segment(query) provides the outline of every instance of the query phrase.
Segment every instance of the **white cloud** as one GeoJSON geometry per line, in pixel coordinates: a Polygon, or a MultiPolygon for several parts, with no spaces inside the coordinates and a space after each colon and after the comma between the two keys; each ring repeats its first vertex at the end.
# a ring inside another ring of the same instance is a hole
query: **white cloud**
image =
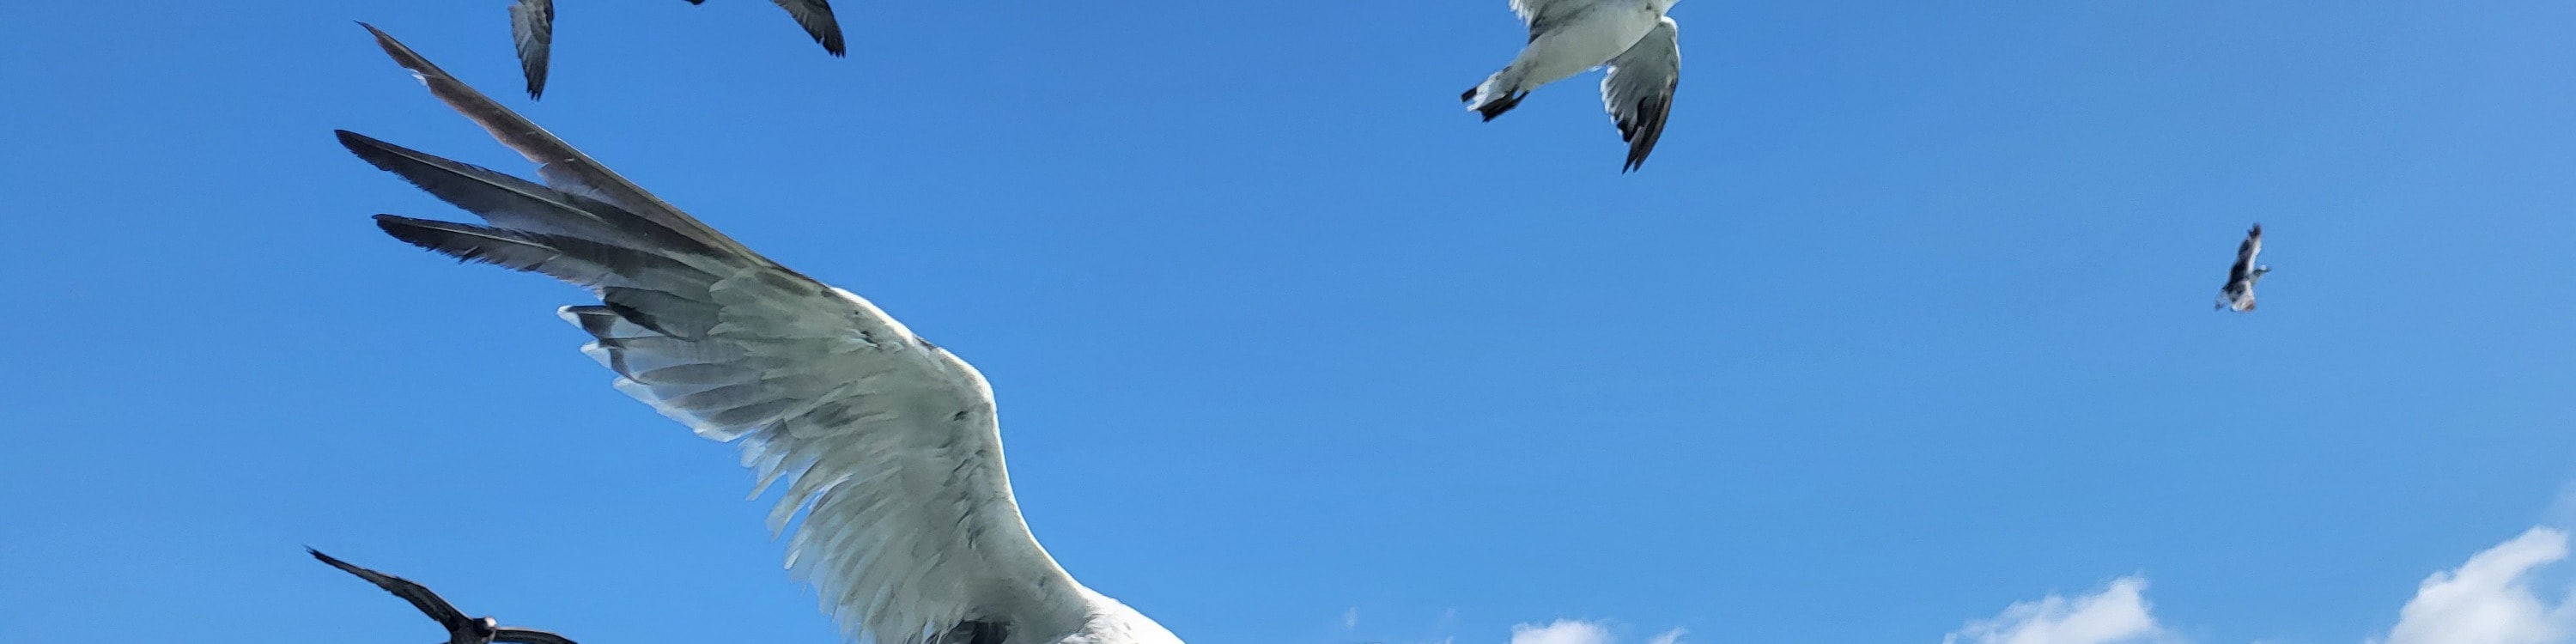
{"type": "Polygon", "coordinates": [[[2139,576],[2120,577],[2099,593],[2071,599],[2052,594],[2038,601],[2014,603],[1992,619],[1972,620],[1959,630],[1944,637],[1943,644],[2104,644],[2151,641],[2163,634],[2143,596],[2145,581],[2139,576]]]}
{"type": "Polygon", "coordinates": [[[1346,610],[1342,617],[1342,625],[1345,630],[1355,629],[1358,624],[1359,618],[1359,610],[1355,605],[1346,610]]]}
{"type": "MultiPolygon", "coordinates": [[[[1560,619],[1548,625],[1520,624],[1513,627],[1510,644],[1610,644],[1614,641],[1608,623],[1579,620],[1560,619]]],[[[1647,644],[1681,644],[1681,637],[1687,633],[1685,628],[1676,627],[1650,637],[1647,644]]]]}
{"type": "Polygon", "coordinates": [[[2576,602],[2565,597],[2553,607],[2531,591],[2528,577],[2538,569],[2568,557],[2567,534],[2547,527],[2536,527],[2517,537],[2477,554],[2456,570],[2436,572],[2422,582],[2416,595],[2401,609],[2399,622],[2382,641],[2386,644],[2562,644],[2573,642],[2570,625],[2576,625],[2576,602]]]}
{"type": "Polygon", "coordinates": [[[1547,626],[1524,624],[1514,626],[1510,644],[1608,644],[1610,638],[1607,628],[1599,623],[1561,619],[1547,626]]]}

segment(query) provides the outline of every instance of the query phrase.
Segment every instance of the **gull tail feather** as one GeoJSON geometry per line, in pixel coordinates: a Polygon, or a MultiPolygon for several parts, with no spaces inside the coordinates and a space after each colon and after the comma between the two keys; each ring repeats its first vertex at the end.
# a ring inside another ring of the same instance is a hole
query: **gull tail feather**
{"type": "Polygon", "coordinates": [[[1524,77],[1517,66],[1510,66],[1494,74],[1481,84],[1463,93],[1461,97],[1469,110],[1479,112],[1485,121],[1490,121],[1517,106],[1529,93],[1518,86],[1524,77]]]}

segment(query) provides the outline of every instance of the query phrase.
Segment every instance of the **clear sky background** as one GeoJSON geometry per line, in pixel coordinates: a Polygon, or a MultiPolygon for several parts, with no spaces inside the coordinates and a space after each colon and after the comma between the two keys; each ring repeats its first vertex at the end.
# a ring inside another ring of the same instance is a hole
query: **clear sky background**
{"type": "Polygon", "coordinates": [[[2564,642],[2569,580],[2560,500],[2576,455],[2576,5],[2562,1],[1682,2],[1683,84],[1661,149],[1633,175],[1588,76],[1539,90],[1515,113],[1481,124],[1455,97],[1511,57],[1524,35],[1503,2],[838,3],[851,56],[831,59],[765,1],[562,0],[549,98],[521,97],[503,1],[0,2],[1,310],[0,625],[23,642],[431,642],[436,630],[398,601],[303,556],[303,545],[426,582],[470,610],[600,643],[836,641],[808,591],[788,579],[735,455],[615,392],[551,309],[585,295],[539,277],[453,263],[383,237],[366,216],[469,217],[342,152],[334,127],[524,175],[526,164],[428,96],[350,21],[370,20],[633,179],[782,262],[862,294],[979,367],[998,389],[1015,485],[1036,534],[1073,573],[1199,644],[1528,643],[1763,642],[2115,641],[2345,643],[2388,637],[2427,578],[2492,554],[2447,582],[2541,622],[2485,622],[2532,638],[2393,641],[2564,642]],[[2259,313],[2210,311],[2236,242],[2258,220],[2269,233],[2259,313]]]}

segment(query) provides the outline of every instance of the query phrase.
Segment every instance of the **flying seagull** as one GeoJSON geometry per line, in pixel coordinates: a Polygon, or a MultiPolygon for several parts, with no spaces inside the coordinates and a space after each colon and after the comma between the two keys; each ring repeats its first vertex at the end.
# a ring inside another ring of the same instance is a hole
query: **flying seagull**
{"type": "MultiPolygon", "coordinates": [[[[541,98],[548,75],[552,28],[555,16],[554,0],[517,0],[510,8],[514,40],[526,83],[526,90],[532,98],[541,98]]],[[[774,0],[817,42],[834,56],[845,56],[843,37],[827,0],[774,0]]],[[[702,4],[704,0],[687,0],[692,4],[702,4]]]]}
{"type": "Polygon", "coordinates": [[[2228,278],[2217,301],[2217,308],[2239,312],[2250,312],[2256,308],[2255,285],[2270,269],[2255,263],[2261,248],[2262,228],[2256,223],[2250,230],[2238,249],[2236,259],[2231,267],[2228,278]]]}
{"type": "Polygon", "coordinates": [[[1679,0],[1511,0],[1510,8],[1529,25],[1529,41],[1512,62],[1461,96],[1467,107],[1490,121],[1513,108],[1532,90],[1606,64],[1610,69],[1601,86],[1605,106],[1630,148],[1621,172],[1639,169],[1663,133],[1678,80],[1680,60],[1676,22],[1664,14],[1679,0]]]}
{"type": "Polygon", "coordinates": [[[370,26],[381,47],[440,99],[536,164],[539,184],[340,130],[339,141],[355,155],[486,221],[484,226],[377,214],[377,226],[402,241],[459,259],[543,274],[587,288],[601,303],[561,308],[558,314],[594,338],[582,350],[619,375],[614,386],[711,439],[738,443],[762,490],[782,480],[788,489],[768,517],[773,532],[799,517],[786,562],[797,576],[813,583],[847,636],[887,644],[1181,644],[1178,638],[1146,616],[1075,581],[1034,539],[1017,507],[1006,472],[991,390],[975,368],[922,338],[863,298],[773,262],[642,189],[370,26]]]}
{"type": "Polygon", "coordinates": [[[385,574],[345,562],[308,547],[307,552],[320,561],[359,577],[405,600],[447,629],[449,634],[446,644],[491,644],[497,642],[523,644],[574,644],[571,640],[551,632],[511,627],[500,627],[492,617],[469,618],[451,604],[420,584],[400,577],[385,574]]]}

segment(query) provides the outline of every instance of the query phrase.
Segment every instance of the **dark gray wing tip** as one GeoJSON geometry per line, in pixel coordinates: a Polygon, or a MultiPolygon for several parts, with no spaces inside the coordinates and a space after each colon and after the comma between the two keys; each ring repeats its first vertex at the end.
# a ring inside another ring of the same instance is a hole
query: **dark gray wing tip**
{"type": "Polygon", "coordinates": [[[367,158],[372,161],[371,155],[390,148],[399,150],[399,147],[384,141],[346,130],[334,129],[335,138],[344,148],[363,158],[367,158]]]}
{"type": "Polygon", "coordinates": [[[451,76],[419,54],[385,32],[365,22],[357,23],[368,30],[383,50],[403,67],[426,77],[448,78],[452,80],[451,76]]]}
{"type": "Polygon", "coordinates": [[[519,644],[577,644],[566,637],[548,631],[511,627],[497,629],[492,641],[519,644]]]}
{"type": "Polygon", "coordinates": [[[1621,170],[1623,174],[1639,169],[1658,143],[1668,121],[1670,104],[1673,90],[1669,87],[1663,94],[1640,98],[1633,107],[1630,115],[1617,121],[1623,141],[1630,144],[1630,149],[1621,170]]]}
{"type": "Polygon", "coordinates": [[[842,30],[828,0],[779,0],[782,7],[787,8],[812,39],[826,49],[827,53],[836,57],[846,57],[845,43],[842,30]],[[799,11],[785,5],[792,2],[801,2],[807,6],[807,11],[799,11]]]}

